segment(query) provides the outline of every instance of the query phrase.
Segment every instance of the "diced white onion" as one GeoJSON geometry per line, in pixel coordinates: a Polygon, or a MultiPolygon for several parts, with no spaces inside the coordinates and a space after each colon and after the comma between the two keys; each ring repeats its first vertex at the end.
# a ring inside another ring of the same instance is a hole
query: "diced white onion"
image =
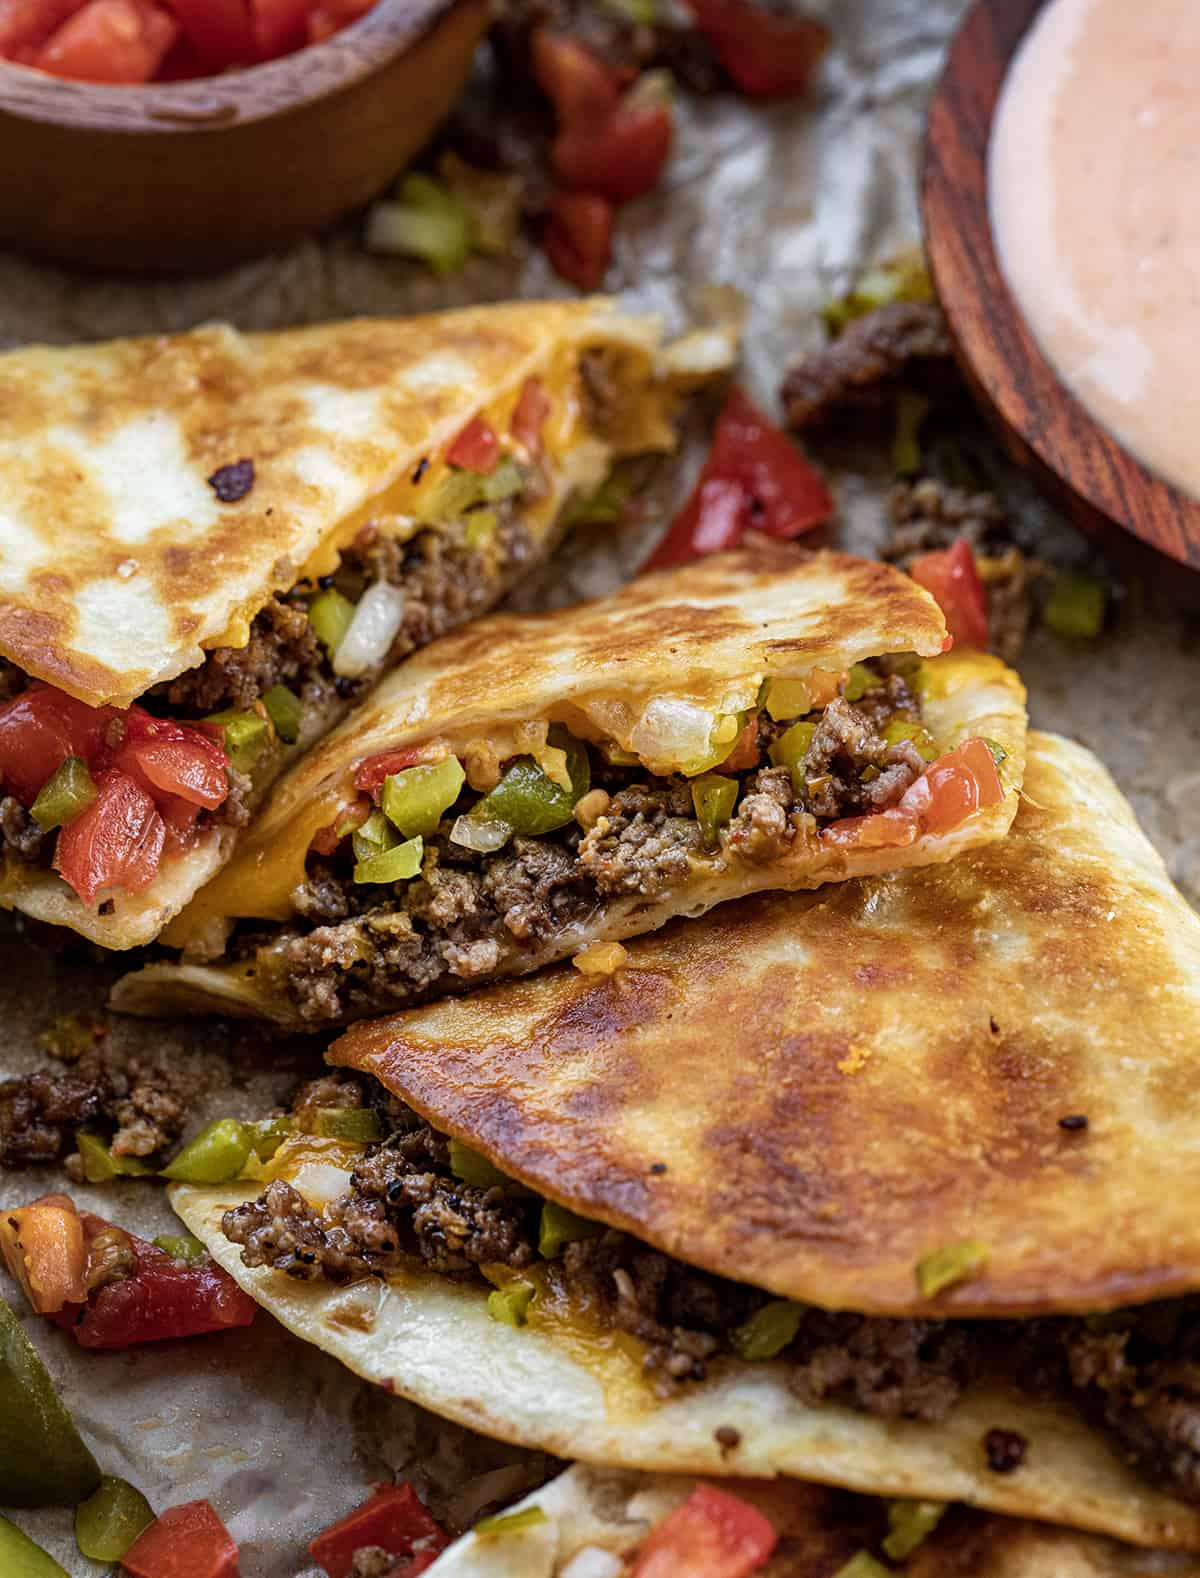
{"type": "Polygon", "coordinates": [[[684,765],[704,760],[710,753],[715,719],[710,711],[686,700],[664,697],[648,701],[630,736],[631,748],[650,765],[684,765]]]}
{"type": "Polygon", "coordinates": [[[401,626],[405,604],[404,594],[398,589],[384,582],[378,582],[366,590],[358,604],[353,618],[342,641],[333,656],[332,665],[335,673],[342,677],[357,678],[383,663],[401,626]]]}
{"type": "Polygon", "coordinates": [[[579,1551],[559,1572],[559,1578],[619,1578],[624,1570],[624,1563],[620,1557],[599,1547],[589,1546],[579,1551]]]}
{"type": "Polygon", "coordinates": [[[324,1162],[303,1162],[287,1179],[309,1205],[321,1212],[345,1193],[349,1186],[351,1175],[349,1171],[324,1162]]]}
{"type": "Polygon", "coordinates": [[[512,834],[512,828],[505,821],[476,819],[464,814],[456,819],[449,836],[451,842],[480,853],[490,853],[502,848],[512,834]]]}

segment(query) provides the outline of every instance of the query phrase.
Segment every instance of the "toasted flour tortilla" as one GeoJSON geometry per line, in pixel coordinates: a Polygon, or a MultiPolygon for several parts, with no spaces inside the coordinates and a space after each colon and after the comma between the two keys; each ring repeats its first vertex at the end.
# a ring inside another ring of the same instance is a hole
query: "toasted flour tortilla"
{"type": "MultiPolygon", "coordinates": [[[[649,1534],[703,1482],[687,1477],[575,1466],[506,1509],[508,1513],[537,1507],[546,1521],[516,1532],[480,1537],[469,1533],[448,1547],[429,1570],[431,1578],[561,1578],[581,1552],[608,1552],[630,1562],[649,1534]]],[[[936,1527],[907,1559],[887,1563],[910,1578],[1132,1578],[1139,1574],[1173,1578],[1198,1578],[1200,1563],[1187,1556],[1152,1553],[1093,1535],[949,1507],[936,1527]]],[[[767,1517],[780,1535],[777,1547],[755,1578],[834,1578],[860,1550],[877,1553],[887,1526],[887,1503],[872,1498],[846,1495],[809,1482],[744,1481],[728,1488],[767,1517]]]]}
{"type": "MultiPolygon", "coordinates": [[[[478,414],[505,432],[525,380],[537,377],[552,403],[544,431],[546,486],[520,510],[531,544],[525,568],[554,546],[568,494],[597,485],[620,454],[671,448],[680,387],[714,371],[659,357],[659,325],[599,299],[572,303],[522,303],[403,319],[367,319],[252,336],[221,324],[178,335],[61,348],[29,347],[0,355],[0,658],[92,705],[128,706],[152,688],[200,665],[214,648],[246,646],[253,618],[275,594],[335,570],[339,554],[368,522],[380,535],[408,540],[422,525],[420,508],[446,478],[445,447],[478,414]],[[580,357],[602,349],[620,401],[604,434],[588,429],[581,392],[580,357]],[[224,470],[251,463],[248,491],[226,502],[218,495],[224,470]]],[[[146,891],[108,894],[102,907],[87,906],[48,868],[8,858],[0,875],[0,904],[76,931],[111,949],[148,943],[227,860],[237,839],[234,830],[215,823],[167,862],[146,891]]],[[[306,711],[301,739],[255,774],[255,793],[331,726],[347,707],[337,703],[306,711]]],[[[518,571],[497,563],[494,602],[501,600],[518,571]]]]}
{"type": "MultiPolygon", "coordinates": [[[[438,739],[458,753],[477,739],[503,738],[531,719],[564,723],[578,738],[610,739],[654,774],[667,776],[682,765],[646,746],[648,710],[679,701],[719,716],[753,706],[766,680],[803,681],[815,672],[839,672],[867,658],[906,651],[929,657],[923,717],[940,754],[980,734],[1003,748],[1003,802],[975,813],[944,834],[921,834],[909,847],[842,850],[812,834],[798,834],[784,856],[766,861],[744,858],[728,845],[689,860],[687,878],[647,897],[637,892],[612,896],[501,962],[493,976],[525,973],[598,941],[627,937],[763,888],[807,888],[857,875],[940,861],[1006,833],[1015,812],[1024,759],[1024,690],[1017,676],[996,659],[973,651],[939,656],[946,637],[941,613],[922,588],[886,565],[829,552],[807,555],[787,545],[767,543],[643,577],[612,597],[550,615],[493,617],[435,644],[386,679],[350,720],[314,749],[282,783],[243,842],[237,859],[173,927],[167,941],[183,944],[235,916],[289,922],[312,838],[354,803],[356,768],[373,755],[438,739]]],[[[112,1001],[124,1011],[156,1013],[180,1008],[264,1016],[285,1025],[305,1023],[288,997],[288,966],[268,941],[250,960],[226,967],[155,965],[120,983],[112,1001]]]]}
{"type": "MultiPolygon", "coordinates": [[[[600,983],[566,970],[356,1029],[334,1044],[329,1061],[372,1072],[420,1113],[543,1195],[707,1269],[818,1305],[897,1315],[1011,1314],[1104,1308],[1200,1288],[1194,1077],[1200,930],[1104,769],[1078,745],[1033,734],[1024,802],[1010,837],[943,866],[909,871],[825,893],[746,903],[634,944],[627,969],[600,983]],[[912,1273],[921,1255],[972,1236],[988,1247],[983,1275],[923,1300],[912,1273]],[[1062,1131],[1059,1116],[1088,1113],[1088,1131],[1062,1131]]],[[[973,1385],[942,1424],[876,1418],[835,1405],[807,1406],[789,1389],[787,1364],[715,1360],[708,1380],[659,1401],[617,1335],[536,1299],[519,1331],[488,1317],[485,1290],[422,1272],[338,1289],[247,1266],[219,1227],[223,1210],[258,1196],[259,1182],[172,1191],[174,1208],[244,1288],[286,1325],[369,1379],[482,1431],[586,1462],[717,1476],[795,1476],[873,1494],[945,1500],[1107,1534],[1134,1544],[1200,1550],[1200,1510],[1153,1489],[1074,1405],[1035,1401],[993,1383],[973,1385]],[[998,1427],[1027,1440],[1023,1465],[1004,1475],[987,1468],[982,1437],[998,1427]],[[717,1443],[722,1426],[739,1432],[736,1450],[717,1443]]]]}

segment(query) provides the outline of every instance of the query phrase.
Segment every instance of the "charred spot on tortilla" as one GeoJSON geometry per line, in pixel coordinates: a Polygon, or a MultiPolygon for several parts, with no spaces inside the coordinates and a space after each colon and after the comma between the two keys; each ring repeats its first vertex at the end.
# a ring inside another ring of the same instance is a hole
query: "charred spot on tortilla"
{"type": "Polygon", "coordinates": [[[1018,1432],[995,1426],[986,1433],[983,1442],[988,1468],[997,1474],[1010,1474],[1024,1464],[1029,1444],[1024,1436],[1018,1432]]]}
{"type": "Polygon", "coordinates": [[[218,468],[206,479],[221,503],[230,504],[239,502],[251,492],[255,482],[255,467],[252,458],[244,458],[218,468]]]}
{"type": "Polygon", "coordinates": [[[1069,1132],[1079,1132],[1086,1131],[1089,1127],[1089,1120],[1086,1114],[1078,1113],[1063,1115],[1058,1120],[1058,1126],[1062,1129],[1069,1132]]]}

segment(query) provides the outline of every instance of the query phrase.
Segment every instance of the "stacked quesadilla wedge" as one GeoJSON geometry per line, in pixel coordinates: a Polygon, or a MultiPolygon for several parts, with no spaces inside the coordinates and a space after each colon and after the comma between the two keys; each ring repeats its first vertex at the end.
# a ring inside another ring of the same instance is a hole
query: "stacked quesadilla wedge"
{"type": "Polygon", "coordinates": [[[488,307],[422,318],[356,321],[247,337],[228,327],[85,347],[20,349],[0,357],[0,456],[6,487],[0,506],[0,904],[75,930],[112,949],[147,943],[228,858],[240,827],[288,758],[316,740],[388,665],[492,605],[553,544],[569,499],[602,483],[616,457],[670,447],[680,388],[712,368],[659,358],[657,325],[597,301],[488,307]]]}
{"type": "Polygon", "coordinates": [[[356,1027],[334,1044],[328,1060],[355,1073],[308,1089],[287,1138],[253,1181],[173,1191],[174,1207],[241,1284],[286,1325],[371,1379],[479,1430],[591,1462],[713,1476],[798,1476],[871,1494],[948,1501],[1108,1534],[1135,1544],[1200,1550],[1197,1355],[1200,1351],[1200,1149],[1196,1147],[1200,928],[1106,772],[1086,750],[1055,737],[1033,735],[1022,806],[1010,834],[939,864],[787,896],[757,897],[631,943],[623,967],[600,977],[568,968],[356,1027]]]}
{"type": "Polygon", "coordinates": [[[1024,690],[1014,672],[986,654],[951,652],[938,605],[908,577],[878,562],[769,542],[641,578],[608,598],[544,616],[494,616],[435,644],[386,679],[350,719],[305,758],[276,791],[233,862],[166,934],[190,953],[181,965],[155,965],[120,983],[113,1005],[142,1013],[198,1006],[316,1029],[518,974],[762,888],[805,888],[870,872],[942,860],[1005,833],[1015,812],[1024,759],[1024,690]],[[233,919],[243,919],[219,965],[192,962],[207,946],[223,947],[233,919]]]}

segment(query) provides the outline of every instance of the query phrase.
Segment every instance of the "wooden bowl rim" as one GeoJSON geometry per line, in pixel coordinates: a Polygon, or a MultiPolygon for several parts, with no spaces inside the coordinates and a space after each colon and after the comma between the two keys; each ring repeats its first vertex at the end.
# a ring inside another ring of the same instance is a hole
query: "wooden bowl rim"
{"type": "Polygon", "coordinates": [[[1047,0],[972,0],[956,29],[929,104],[921,177],[921,207],[931,274],[957,350],[975,386],[992,405],[1003,423],[1074,497],[1120,528],[1183,564],[1200,568],[1200,504],[1146,466],[1067,389],[1039,346],[1008,285],[996,253],[988,196],[988,149],[1000,93],[1017,50],[1047,0]],[[950,281],[939,276],[948,257],[940,243],[941,207],[952,185],[961,216],[964,202],[972,236],[981,244],[972,255],[973,268],[950,281]],[[1050,425],[1030,418],[1015,382],[989,375],[988,365],[1001,358],[1011,375],[1018,369],[1043,410],[1055,402],[1095,452],[1089,455],[1078,443],[1064,453],[1049,439],[1050,425]],[[952,183],[934,134],[940,117],[955,118],[969,171],[967,184],[952,183]],[[1145,528],[1149,520],[1175,517],[1177,544],[1145,528]],[[985,345],[979,325],[990,320],[997,331],[985,345]],[[978,48],[987,31],[996,47],[978,48]],[[965,96],[974,101],[975,115],[965,113],[965,96]],[[993,341],[1012,348],[1002,358],[993,341]]]}
{"type": "Polygon", "coordinates": [[[110,85],[58,78],[0,58],[0,114],[55,125],[71,130],[144,135],[223,130],[269,120],[359,85],[424,37],[465,0],[378,0],[373,9],[329,39],[274,59],[213,76],[180,82],[137,85],[110,85]]]}

